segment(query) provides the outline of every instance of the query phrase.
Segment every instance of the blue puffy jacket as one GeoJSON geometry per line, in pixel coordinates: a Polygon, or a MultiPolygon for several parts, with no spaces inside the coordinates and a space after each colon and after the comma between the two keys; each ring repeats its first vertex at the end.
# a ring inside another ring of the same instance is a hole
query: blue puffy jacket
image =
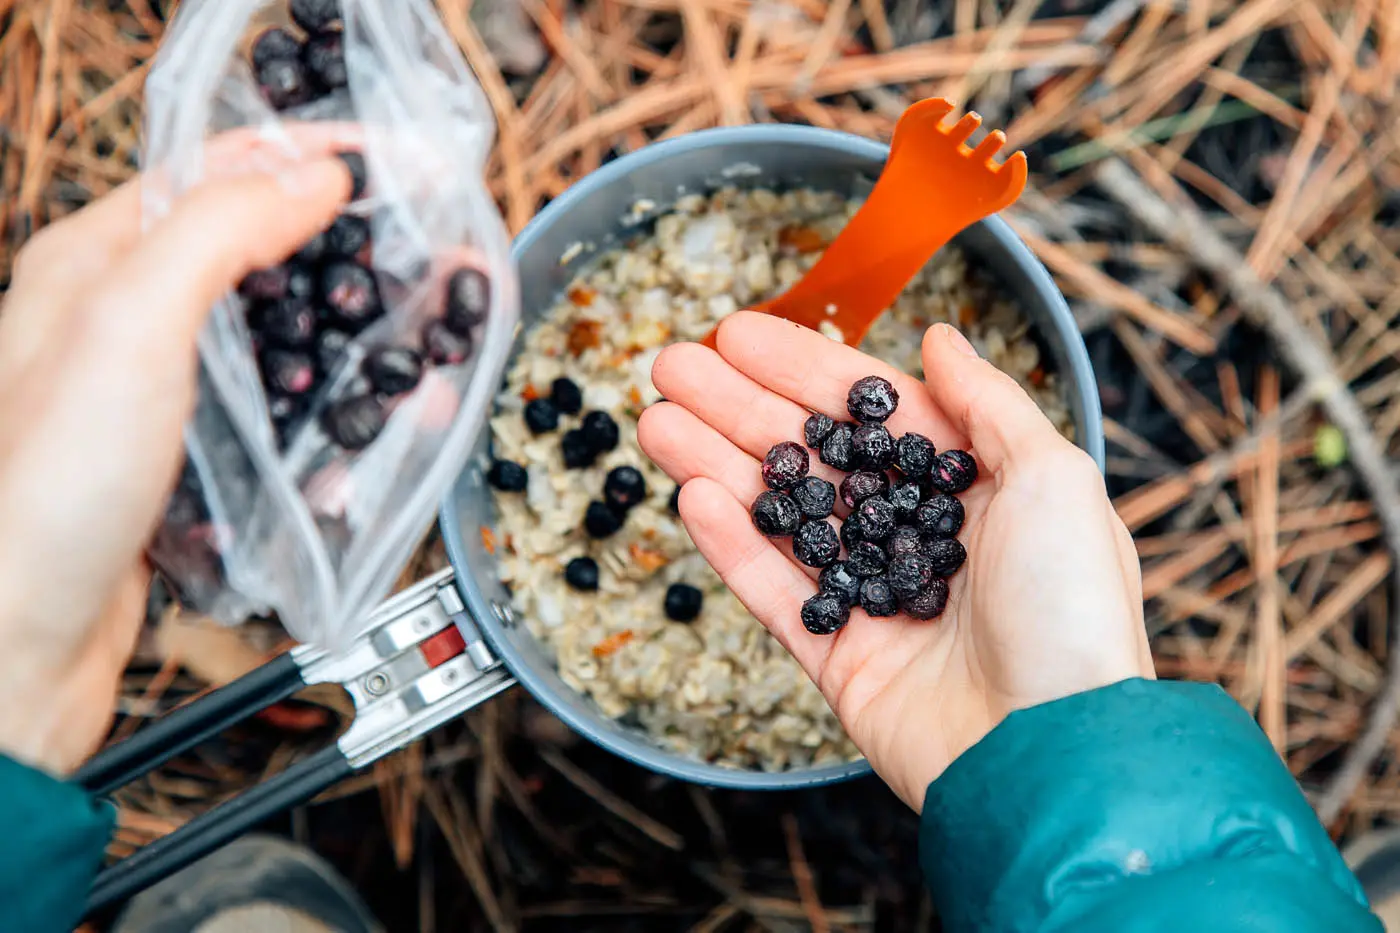
{"type": "MultiPolygon", "coordinates": [[[[1097,933],[1263,931],[1270,933],[1381,933],[1381,924],[1367,908],[1363,894],[1292,779],[1253,721],[1219,687],[1132,680],[1013,714],[928,788],[922,819],[922,862],[946,931],[1097,933]]],[[[112,810],[72,786],[0,757],[0,928],[27,933],[67,933],[73,929],[112,828],[112,810]]]]}
{"type": "Polygon", "coordinates": [[[1063,933],[1217,933],[1221,931],[1381,933],[1382,924],[1367,908],[1364,895],[1285,767],[1253,720],[1219,686],[1132,680],[1014,713],[928,788],[920,836],[924,871],[948,933],[971,931],[1063,933]]]}

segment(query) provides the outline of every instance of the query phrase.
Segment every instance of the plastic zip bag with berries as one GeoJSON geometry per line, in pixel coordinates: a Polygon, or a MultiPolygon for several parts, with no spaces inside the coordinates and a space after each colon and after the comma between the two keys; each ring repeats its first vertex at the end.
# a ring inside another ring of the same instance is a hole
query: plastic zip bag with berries
{"type": "Polygon", "coordinates": [[[218,303],[200,337],[199,397],[186,433],[187,462],[149,554],[181,602],[229,625],[274,612],[297,640],[335,649],[354,637],[370,609],[386,595],[433,519],[436,505],[464,465],[502,375],[518,317],[518,296],[506,232],[483,179],[495,126],[488,104],[427,0],[183,0],[147,82],[145,222],[165,214],[173,196],[214,175],[268,169],[306,155],[340,154],[355,177],[353,200],[331,226],[284,263],[252,273],[218,303]]]}

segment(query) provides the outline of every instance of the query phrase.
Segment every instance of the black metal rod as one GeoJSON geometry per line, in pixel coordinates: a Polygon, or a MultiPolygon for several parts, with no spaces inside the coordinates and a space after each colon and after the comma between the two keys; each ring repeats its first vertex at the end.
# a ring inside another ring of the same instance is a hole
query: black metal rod
{"type": "Polygon", "coordinates": [[[300,669],[291,654],[283,654],[238,679],[163,716],[128,738],[99,752],[73,775],[72,780],[93,794],[100,796],[126,784],[254,713],[288,697],[305,686],[300,669]]]}
{"type": "Polygon", "coordinates": [[[213,808],[172,833],[149,844],[99,874],[89,893],[85,917],[104,910],[132,897],[269,819],[309,799],[352,773],[354,769],[337,746],[333,745],[298,763],[268,780],[213,808]]]}

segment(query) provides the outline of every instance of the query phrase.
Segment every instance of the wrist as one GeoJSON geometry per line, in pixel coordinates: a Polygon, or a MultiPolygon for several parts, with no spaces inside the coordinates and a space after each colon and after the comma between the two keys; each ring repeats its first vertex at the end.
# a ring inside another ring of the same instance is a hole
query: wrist
{"type": "Polygon", "coordinates": [[[41,664],[17,665],[8,672],[0,692],[0,753],[22,764],[61,778],[70,775],[100,744],[110,724],[115,707],[116,686],[109,671],[97,671],[91,663],[80,663],[62,672],[41,664]]]}

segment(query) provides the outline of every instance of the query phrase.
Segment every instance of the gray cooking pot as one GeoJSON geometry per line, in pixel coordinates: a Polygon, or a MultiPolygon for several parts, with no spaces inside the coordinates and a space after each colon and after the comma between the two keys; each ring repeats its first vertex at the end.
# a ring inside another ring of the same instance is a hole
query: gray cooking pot
{"type": "MultiPolygon", "coordinates": [[[[541,212],[516,239],[513,250],[521,282],[522,327],[514,352],[520,352],[524,331],[540,320],[573,278],[595,256],[636,231],[634,205],[651,201],[648,216],[663,212],[683,194],[707,192],[722,185],[804,187],[864,194],[880,171],[888,151],[884,145],[857,136],[815,128],[783,125],[757,125],[698,132],[653,145],[612,162],[578,182],[541,212]],[[578,255],[561,264],[571,247],[578,255]]],[[[492,648],[527,691],[577,732],[620,756],[660,773],[703,784],[744,789],[787,789],[828,784],[870,772],[866,761],[770,773],[738,770],[689,759],[663,749],[643,733],[609,719],[559,677],[550,658],[509,610],[509,597],[498,581],[494,560],[484,549],[477,529],[494,523],[491,495],[478,466],[466,470],[442,505],[440,523],[460,592],[492,648]]],[[[1069,394],[1079,444],[1104,468],[1104,441],[1099,397],[1083,340],[1061,294],[1039,261],[1001,219],[994,217],[970,228],[955,240],[976,265],[988,271],[1022,307],[1045,344],[1069,394]]],[[[489,431],[484,431],[476,452],[483,455],[489,446],[489,431]]]]}

